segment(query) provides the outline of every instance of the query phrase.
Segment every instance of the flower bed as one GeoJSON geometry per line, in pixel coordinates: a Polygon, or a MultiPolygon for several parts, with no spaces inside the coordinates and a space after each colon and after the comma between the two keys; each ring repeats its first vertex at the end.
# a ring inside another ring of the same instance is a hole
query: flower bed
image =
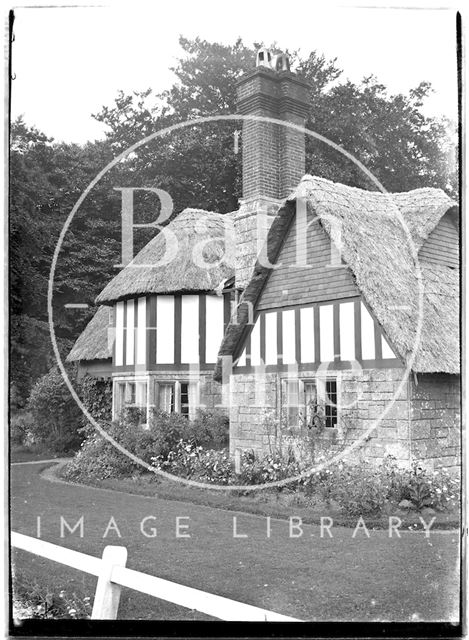
{"type": "MultiPolygon", "coordinates": [[[[337,510],[348,516],[379,516],[386,513],[428,510],[454,512],[458,506],[459,481],[444,470],[432,472],[426,471],[417,461],[408,469],[399,468],[395,459],[388,457],[379,465],[363,462],[341,462],[314,473],[308,471],[314,466],[311,457],[298,458],[291,448],[274,452],[261,458],[250,451],[242,452],[237,466],[226,448],[214,449],[201,445],[194,436],[194,425],[180,416],[177,421],[166,416],[166,430],[161,430],[161,420],[156,428],[146,430],[136,427],[130,428],[128,415],[126,421],[112,424],[109,433],[126,448],[157,470],[161,470],[180,478],[193,480],[209,485],[251,485],[252,489],[236,490],[235,495],[248,495],[259,485],[284,481],[291,478],[297,478],[273,487],[264,493],[264,497],[278,501],[279,494],[288,494],[298,506],[319,505],[337,510]]],[[[87,437],[80,451],[61,473],[63,478],[74,481],[83,481],[137,477],[146,471],[93,431],[87,437]]],[[[157,484],[160,478],[156,474],[151,479],[157,484]]]]}

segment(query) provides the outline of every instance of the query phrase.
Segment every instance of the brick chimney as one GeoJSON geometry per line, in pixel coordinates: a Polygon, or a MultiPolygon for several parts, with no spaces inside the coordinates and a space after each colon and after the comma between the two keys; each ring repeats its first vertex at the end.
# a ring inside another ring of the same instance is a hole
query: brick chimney
{"type": "MultiPolygon", "coordinates": [[[[256,257],[263,245],[269,228],[280,204],[298,184],[305,173],[305,134],[280,124],[245,119],[242,125],[242,175],[243,189],[239,212],[234,216],[237,239],[236,267],[236,288],[244,288],[249,280],[256,257]]],[[[238,112],[243,115],[268,117],[304,126],[310,103],[310,88],[308,84],[290,71],[288,56],[281,54],[275,57],[267,49],[260,49],[257,54],[256,67],[239,80],[237,86],[238,112]]]]}

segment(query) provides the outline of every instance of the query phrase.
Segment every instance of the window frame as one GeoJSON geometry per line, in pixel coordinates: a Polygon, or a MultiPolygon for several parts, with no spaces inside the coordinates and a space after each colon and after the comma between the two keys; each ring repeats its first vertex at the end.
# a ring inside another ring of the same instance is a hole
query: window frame
{"type": "Polygon", "coordinates": [[[340,379],[339,372],[334,372],[334,375],[328,372],[327,375],[317,376],[308,375],[302,376],[296,373],[293,375],[282,377],[280,381],[280,406],[282,413],[286,408],[287,422],[288,428],[301,432],[304,422],[304,417],[307,416],[308,409],[306,401],[306,386],[312,384],[316,391],[316,403],[323,408],[325,421],[324,432],[329,433],[337,433],[339,429],[340,419],[340,412],[338,404],[338,399],[340,396],[340,379]],[[290,403],[289,400],[285,402],[287,385],[297,382],[298,388],[297,394],[298,400],[298,404],[290,403]],[[326,395],[329,396],[328,387],[329,383],[335,383],[335,406],[332,406],[326,402],[326,395]],[[291,424],[290,413],[290,409],[297,408],[297,414],[296,423],[291,424]],[[326,424],[331,418],[336,424],[326,424]],[[332,416],[328,416],[328,406],[332,416]]]}
{"type": "Polygon", "coordinates": [[[149,376],[136,376],[128,377],[120,376],[113,379],[113,420],[116,420],[120,412],[127,407],[136,407],[145,411],[145,417],[142,426],[148,426],[150,387],[151,382],[149,376]],[[138,390],[140,385],[145,385],[146,389],[144,393],[138,390]],[[142,394],[145,400],[143,403],[138,402],[139,397],[142,394]],[[134,401],[132,402],[126,399],[128,398],[134,401]],[[132,394],[132,386],[134,390],[132,394]]]}
{"type": "Polygon", "coordinates": [[[181,380],[164,379],[155,381],[156,388],[155,399],[156,410],[160,410],[160,387],[168,385],[172,386],[173,390],[173,403],[174,410],[168,413],[177,413],[186,416],[190,421],[195,418],[197,409],[201,408],[200,397],[200,381],[191,379],[185,378],[181,380]],[[182,385],[187,385],[187,402],[182,403],[182,385]],[[192,395],[190,388],[193,388],[192,395]],[[187,408],[187,412],[182,410],[187,408]],[[190,401],[192,397],[193,402],[190,401]]]}

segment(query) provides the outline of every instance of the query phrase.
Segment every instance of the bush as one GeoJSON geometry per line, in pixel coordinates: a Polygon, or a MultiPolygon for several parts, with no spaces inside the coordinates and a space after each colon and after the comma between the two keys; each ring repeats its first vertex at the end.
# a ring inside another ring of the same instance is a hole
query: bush
{"type": "Polygon", "coordinates": [[[33,418],[32,426],[32,436],[36,442],[42,443],[55,452],[64,453],[77,449],[82,439],[79,430],[82,414],[80,409],[71,396],[69,390],[64,381],[61,374],[58,370],[53,369],[37,381],[31,392],[28,403],[28,409],[31,413],[33,418]]]}
{"type": "Polygon", "coordinates": [[[221,449],[227,447],[229,442],[229,420],[227,415],[221,410],[214,409],[212,410],[198,410],[195,420],[190,423],[190,429],[191,439],[195,444],[210,449],[221,449]]]}
{"type": "MultiPolygon", "coordinates": [[[[122,411],[118,419],[111,423],[103,423],[103,427],[109,435],[127,450],[149,465],[153,457],[159,456],[163,461],[169,456],[170,452],[176,450],[178,442],[182,439],[188,440],[192,437],[193,425],[185,417],[179,414],[169,414],[162,412],[152,412],[147,428],[141,427],[144,417],[141,409],[131,407],[122,411]]],[[[80,450],[64,472],[64,476],[72,480],[91,478],[98,479],[124,476],[144,471],[144,467],[132,461],[126,454],[122,453],[111,443],[100,435],[92,426],[88,425],[84,430],[86,438],[80,450]]]]}
{"type": "MultiPolygon", "coordinates": [[[[209,484],[256,485],[281,481],[304,474],[303,478],[275,487],[273,491],[291,490],[301,496],[328,504],[335,503],[346,516],[379,516],[387,506],[397,507],[402,500],[409,500],[417,511],[427,507],[442,510],[455,506],[459,482],[443,471],[430,474],[416,464],[409,470],[398,466],[396,460],[390,456],[377,465],[367,462],[340,462],[335,466],[310,474],[311,460],[308,456],[298,457],[294,447],[286,447],[262,457],[251,451],[243,451],[240,460],[240,468],[236,471],[234,462],[226,448],[218,448],[226,440],[227,418],[218,412],[201,412],[193,422],[181,415],[156,412],[151,415],[147,430],[141,427],[143,416],[140,410],[134,408],[125,410],[118,420],[107,427],[108,433],[126,449],[150,465],[176,476],[209,484]],[[207,449],[207,442],[217,447],[207,449]]],[[[64,476],[72,480],[99,479],[133,475],[145,470],[98,434],[91,430],[77,455],[64,471],[64,476]]]]}
{"type": "Polygon", "coordinates": [[[15,415],[12,415],[10,419],[10,444],[17,447],[27,445],[31,440],[32,434],[34,430],[34,421],[31,413],[26,412],[22,412],[15,415]]]}
{"type": "Polygon", "coordinates": [[[192,441],[193,429],[192,425],[186,417],[180,414],[176,413],[171,414],[160,411],[152,411],[148,423],[149,428],[147,432],[151,434],[153,445],[150,454],[150,458],[154,456],[161,456],[165,459],[171,452],[175,450],[178,442],[182,439],[186,441],[192,441]]]}
{"type": "Polygon", "coordinates": [[[403,470],[397,486],[396,501],[409,500],[414,506],[418,510],[428,507],[440,510],[446,510],[458,506],[458,497],[460,489],[460,484],[458,479],[450,475],[446,469],[442,469],[434,472],[429,472],[416,461],[410,470],[403,470]]]}
{"type": "Polygon", "coordinates": [[[339,467],[329,480],[333,482],[333,487],[330,491],[330,495],[339,505],[345,514],[353,516],[379,515],[387,501],[389,494],[389,485],[388,478],[382,474],[379,468],[367,463],[358,463],[360,464],[339,465],[339,467]]]}
{"type": "Polygon", "coordinates": [[[183,415],[176,413],[169,414],[161,411],[152,411],[149,420],[149,431],[154,433],[156,447],[151,455],[166,458],[170,452],[175,451],[177,445],[180,440],[202,447],[219,449],[227,446],[229,435],[229,423],[228,418],[223,412],[216,410],[207,411],[199,409],[194,420],[190,421],[183,415]]]}
{"type": "Polygon", "coordinates": [[[409,469],[399,467],[393,457],[389,456],[380,464],[340,462],[337,467],[327,468],[305,480],[304,484],[305,494],[317,495],[327,503],[334,501],[339,505],[343,513],[353,516],[380,515],[387,504],[397,508],[401,500],[408,500],[418,512],[426,507],[441,510],[446,510],[457,506],[458,481],[445,471],[428,472],[417,462],[409,469]]]}
{"type": "MultiPolygon", "coordinates": [[[[87,434],[85,439],[72,461],[63,469],[63,477],[73,481],[91,479],[101,479],[131,475],[136,472],[140,472],[144,469],[137,464],[89,425],[84,430],[87,434]]],[[[149,463],[154,446],[151,432],[145,431],[138,425],[139,417],[139,411],[134,409],[124,411],[119,420],[108,424],[103,424],[103,428],[109,435],[126,449],[149,463]]]]}
{"type": "Polygon", "coordinates": [[[108,422],[112,420],[112,379],[98,379],[86,374],[81,381],[81,385],[82,401],[85,407],[96,420],[102,420],[108,422]]]}
{"type": "Polygon", "coordinates": [[[152,459],[154,466],[177,476],[214,484],[237,484],[256,485],[285,479],[300,472],[299,467],[293,456],[283,456],[279,453],[268,455],[260,459],[255,453],[248,451],[242,453],[239,473],[235,472],[234,462],[231,458],[227,449],[216,450],[212,449],[206,449],[193,443],[180,440],[167,457],[157,456],[152,459]]]}
{"type": "Polygon", "coordinates": [[[217,450],[208,450],[193,443],[180,440],[177,444],[174,450],[169,453],[167,457],[160,455],[152,458],[152,464],[158,469],[163,470],[176,476],[188,479],[193,479],[202,482],[217,484],[230,484],[233,478],[234,472],[234,466],[227,449],[217,450]]]}

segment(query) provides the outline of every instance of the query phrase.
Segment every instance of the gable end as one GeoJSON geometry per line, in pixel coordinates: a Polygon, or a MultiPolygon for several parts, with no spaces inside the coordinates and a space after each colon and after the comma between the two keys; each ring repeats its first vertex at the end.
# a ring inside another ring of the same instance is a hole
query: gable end
{"type": "Polygon", "coordinates": [[[459,268],[459,233],[453,212],[448,211],[441,219],[438,224],[428,237],[419,252],[419,259],[422,263],[443,265],[455,269],[459,268]]]}
{"type": "Polygon", "coordinates": [[[265,310],[281,308],[302,304],[309,304],[355,297],[359,292],[350,269],[341,262],[339,255],[319,220],[312,212],[308,211],[305,222],[295,216],[279,255],[277,262],[278,267],[274,268],[270,274],[257,306],[258,310],[265,310]]]}

